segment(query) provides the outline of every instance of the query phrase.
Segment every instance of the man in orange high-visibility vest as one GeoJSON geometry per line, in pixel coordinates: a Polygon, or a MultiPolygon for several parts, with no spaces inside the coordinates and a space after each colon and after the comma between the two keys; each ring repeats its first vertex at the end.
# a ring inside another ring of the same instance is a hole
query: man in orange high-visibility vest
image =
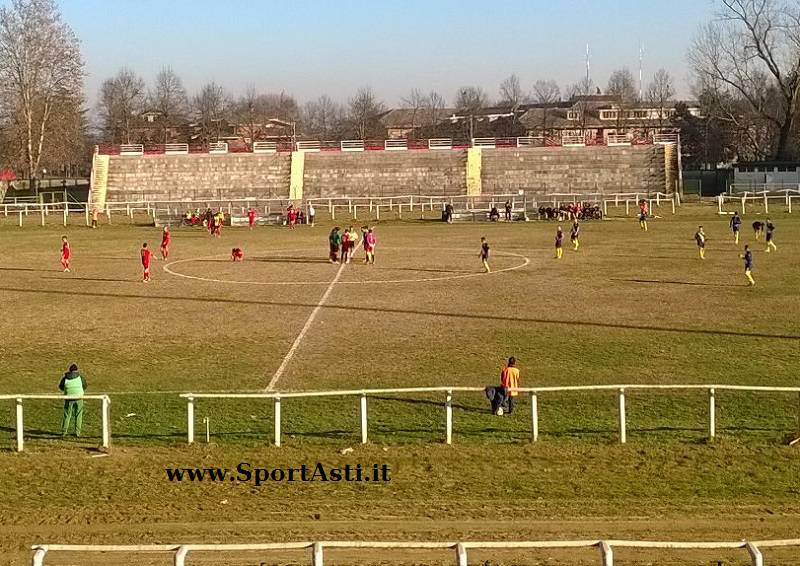
{"type": "Polygon", "coordinates": [[[513,356],[508,359],[508,363],[501,371],[501,386],[505,389],[508,406],[507,414],[513,413],[514,399],[518,394],[518,392],[512,390],[520,387],[520,372],[516,365],[516,361],[513,356]]]}

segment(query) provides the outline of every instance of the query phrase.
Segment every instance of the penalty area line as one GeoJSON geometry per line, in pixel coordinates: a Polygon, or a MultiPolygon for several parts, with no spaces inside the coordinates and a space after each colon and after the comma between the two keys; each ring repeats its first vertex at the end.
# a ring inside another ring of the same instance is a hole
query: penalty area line
{"type": "MultiPolygon", "coordinates": [[[[333,280],[328,285],[325,291],[315,307],[310,314],[304,325],[279,366],[273,375],[270,381],[264,391],[272,391],[285,370],[315,319],[317,315],[326,302],[336,284],[339,280],[347,264],[342,262],[333,280]]],[[[360,246],[361,242],[359,241],[358,245],[352,250],[351,254],[355,252],[360,246]]]]}

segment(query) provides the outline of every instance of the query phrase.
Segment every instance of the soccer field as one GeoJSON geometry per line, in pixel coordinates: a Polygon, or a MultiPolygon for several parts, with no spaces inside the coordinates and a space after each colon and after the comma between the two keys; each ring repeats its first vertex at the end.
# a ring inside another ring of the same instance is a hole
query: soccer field
{"type": "Polygon", "coordinates": [[[0,296],[5,307],[0,322],[0,393],[53,393],[69,363],[78,363],[92,393],[111,394],[113,447],[110,457],[91,459],[100,435],[98,410],[87,404],[84,439],[60,440],[58,403],[26,401],[27,454],[14,455],[13,404],[0,405],[1,520],[13,535],[3,550],[20,561],[26,544],[39,541],[202,540],[230,541],[371,535],[386,538],[433,532],[442,539],[457,536],[493,537],[513,523],[516,538],[622,536],[705,538],[787,537],[800,527],[800,462],[784,441],[797,429],[798,395],[729,393],[718,394],[718,442],[706,444],[706,392],[629,394],[628,445],[617,446],[615,392],[541,395],[541,443],[530,444],[529,400],[523,396],[513,416],[493,417],[480,393],[455,396],[454,447],[442,446],[444,414],[441,395],[383,396],[370,401],[370,446],[358,447],[358,400],[354,397],[284,401],[284,448],[272,448],[272,404],[265,400],[200,400],[195,417],[210,419],[212,444],[186,448],[185,403],[177,393],[221,391],[282,391],[494,384],[507,357],[516,356],[524,387],[603,384],[723,384],[797,386],[800,366],[800,219],[775,213],[777,251],[767,255],[748,227],[756,215],[746,215],[742,241],[754,247],[756,287],[749,288],[727,222],[712,206],[684,205],[677,214],[653,219],[644,233],[632,217],[582,223],[581,249],[574,253],[566,237],[564,258],[553,259],[556,222],[445,224],[433,221],[379,222],[376,265],[363,265],[361,249],[347,266],[327,262],[329,221],[310,227],[227,228],[217,240],[200,229],[174,228],[171,258],[154,262],[153,281],[142,284],[138,250],[145,240],[157,252],[161,230],[146,225],[22,228],[0,221],[0,296]],[[170,485],[163,478],[164,465],[218,465],[250,459],[277,463],[342,460],[339,450],[352,445],[363,461],[388,461],[396,467],[395,480],[388,486],[270,487],[271,492],[224,486],[170,485]],[[71,239],[72,273],[62,273],[58,262],[62,232],[71,239]],[[478,254],[481,235],[490,242],[492,273],[484,275],[478,254]],[[708,236],[706,259],[701,261],[692,235],[702,223],[708,236]],[[61,490],[71,474],[86,474],[80,485],[61,490]],[[244,249],[244,262],[230,262],[231,247],[244,249]]]}

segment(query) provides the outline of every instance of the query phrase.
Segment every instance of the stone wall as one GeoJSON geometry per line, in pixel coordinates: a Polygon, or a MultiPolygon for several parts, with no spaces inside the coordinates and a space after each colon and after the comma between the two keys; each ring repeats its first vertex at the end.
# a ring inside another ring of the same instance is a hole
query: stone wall
{"type": "Polygon", "coordinates": [[[384,151],[328,153],[309,153],[305,154],[304,197],[309,198],[343,195],[354,196],[385,196],[415,194],[430,195],[461,195],[466,193],[466,152],[453,150],[421,150],[417,151],[384,151]]]}
{"type": "Polygon", "coordinates": [[[109,164],[107,201],[151,200],[187,200],[284,197],[288,195],[290,160],[289,155],[265,154],[235,154],[205,155],[162,155],[138,157],[128,156],[111,156],[109,164]]]}
{"type": "Polygon", "coordinates": [[[665,168],[664,145],[645,146],[536,148],[518,149],[491,149],[482,151],[482,192],[486,194],[515,192],[520,189],[533,193],[604,192],[665,191],[665,168]]]}
{"type": "MultiPolygon", "coordinates": [[[[523,188],[527,193],[607,192],[664,191],[668,182],[664,146],[648,146],[561,148],[485,149],[480,151],[479,183],[474,183],[483,194],[514,193],[523,188]]],[[[187,200],[289,197],[291,156],[271,154],[225,154],[221,155],[185,155],[130,157],[112,156],[109,162],[107,199],[111,201],[140,200],[187,200]]],[[[337,196],[460,195],[467,193],[467,167],[466,150],[421,150],[417,151],[387,151],[308,153],[304,155],[302,182],[298,187],[305,198],[337,196]]]]}

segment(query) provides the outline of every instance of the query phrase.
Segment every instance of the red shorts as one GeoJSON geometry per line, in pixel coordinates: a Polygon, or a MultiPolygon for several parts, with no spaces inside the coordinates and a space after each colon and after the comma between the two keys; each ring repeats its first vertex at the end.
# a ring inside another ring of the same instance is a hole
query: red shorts
{"type": "Polygon", "coordinates": [[[374,252],[374,246],[365,245],[364,248],[365,253],[370,253],[374,252]]]}

